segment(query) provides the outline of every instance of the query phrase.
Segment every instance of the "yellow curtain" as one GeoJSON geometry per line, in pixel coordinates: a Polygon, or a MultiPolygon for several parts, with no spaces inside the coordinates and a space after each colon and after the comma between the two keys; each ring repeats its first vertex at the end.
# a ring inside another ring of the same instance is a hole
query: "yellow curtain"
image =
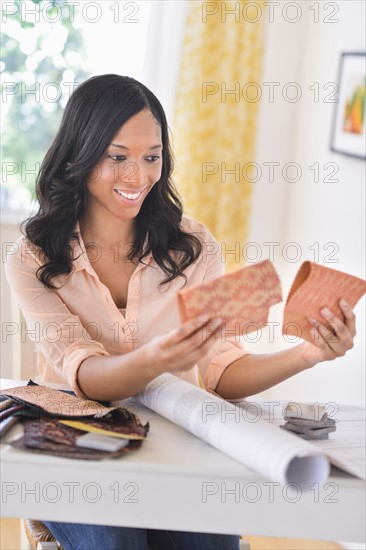
{"type": "Polygon", "coordinates": [[[243,260],[243,249],[247,236],[249,220],[252,183],[256,176],[256,169],[254,165],[254,149],[258,108],[261,91],[260,81],[263,46],[263,24],[264,16],[262,0],[222,1],[203,2],[190,0],[188,10],[173,123],[174,137],[173,142],[176,161],[175,181],[182,197],[186,214],[205,223],[219,241],[227,271],[239,267],[243,260]]]}

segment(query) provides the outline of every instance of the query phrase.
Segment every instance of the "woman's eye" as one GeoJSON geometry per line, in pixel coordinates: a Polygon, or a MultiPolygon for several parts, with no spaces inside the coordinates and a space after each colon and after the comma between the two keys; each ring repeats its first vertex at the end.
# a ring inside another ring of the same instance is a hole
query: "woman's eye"
{"type": "Polygon", "coordinates": [[[124,155],[108,155],[110,159],[111,159],[117,162],[121,162],[127,159],[126,158],[124,155]]]}
{"type": "MultiPolygon", "coordinates": [[[[122,162],[126,160],[126,156],[124,155],[108,155],[108,157],[112,160],[116,162],[122,162]]],[[[151,155],[153,156],[146,157],[145,160],[152,163],[157,162],[160,158],[160,156],[158,155],[151,155]]]]}

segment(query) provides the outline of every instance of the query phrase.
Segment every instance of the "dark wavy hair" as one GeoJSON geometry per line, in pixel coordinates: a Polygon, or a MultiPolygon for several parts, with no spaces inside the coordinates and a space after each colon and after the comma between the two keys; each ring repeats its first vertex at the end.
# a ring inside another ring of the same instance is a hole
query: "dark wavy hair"
{"type": "Polygon", "coordinates": [[[104,154],[113,137],[122,125],[133,116],[143,110],[149,109],[161,128],[163,152],[161,177],[146,197],[135,220],[133,241],[127,259],[136,259],[140,262],[151,252],[156,262],[166,275],[160,284],[164,284],[181,275],[185,281],[184,270],[197,259],[201,250],[201,243],[197,237],[181,230],[182,203],[171,179],[173,160],[166,117],[162,106],[154,94],[145,86],[131,77],[108,74],[90,78],[77,87],[67,103],[58,132],[42,163],[36,182],[36,195],[40,205],[37,213],[23,222],[23,232],[32,243],[41,249],[45,262],[37,271],[37,277],[47,288],[56,289],[53,279],[58,276],[72,273],[73,264],[71,240],[78,238],[75,227],[85,208],[86,184],[89,175],[104,154]]]}

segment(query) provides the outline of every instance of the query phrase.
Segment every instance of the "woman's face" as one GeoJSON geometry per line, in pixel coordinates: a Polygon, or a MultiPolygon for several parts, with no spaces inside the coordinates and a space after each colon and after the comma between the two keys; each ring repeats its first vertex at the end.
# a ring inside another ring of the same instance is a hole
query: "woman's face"
{"type": "Polygon", "coordinates": [[[160,126],[149,110],[143,110],[129,119],[116,133],[103,156],[91,173],[86,183],[87,193],[87,210],[92,214],[100,213],[110,215],[120,219],[130,220],[136,217],[147,195],[161,176],[162,166],[162,142],[160,126]]]}

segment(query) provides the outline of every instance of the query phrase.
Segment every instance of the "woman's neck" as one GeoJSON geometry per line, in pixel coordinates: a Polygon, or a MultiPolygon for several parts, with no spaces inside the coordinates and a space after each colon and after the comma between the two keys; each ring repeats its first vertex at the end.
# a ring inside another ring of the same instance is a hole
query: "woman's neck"
{"type": "Polygon", "coordinates": [[[93,242],[96,243],[102,247],[107,247],[117,243],[123,247],[129,248],[134,240],[134,220],[121,220],[110,218],[108,221],[104,220],[100,220],[96,217],[91,218],[87,214],[79,219],[79,224],[81,235],[85,244],[93,242]]]}

